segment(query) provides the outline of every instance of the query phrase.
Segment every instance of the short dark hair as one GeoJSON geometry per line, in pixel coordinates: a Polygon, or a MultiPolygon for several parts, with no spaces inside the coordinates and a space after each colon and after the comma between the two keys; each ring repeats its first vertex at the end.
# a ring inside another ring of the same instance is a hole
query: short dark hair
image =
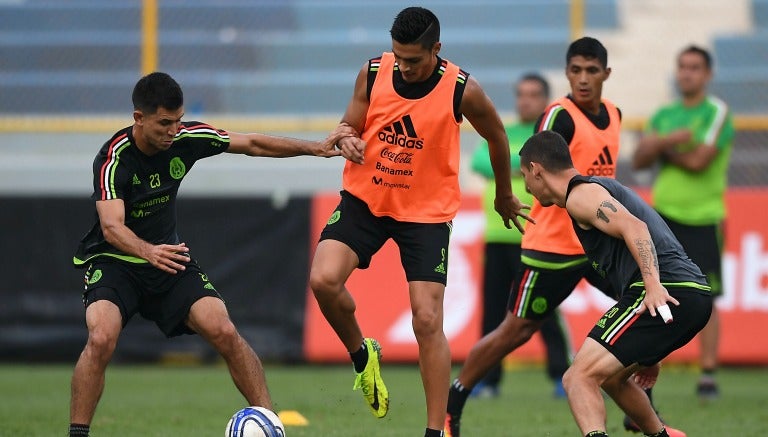
{"type": "Polygon", "coordinates": [[[408,7],[399,12],[394,21],[390,32],[392,39],[402,44],[419,44],[426,49],[430,49],[440,40],[440,24],[438,18],[430,10],[420,7],[408,7]]]}
{"type": "Polygon", "coordinates": [[[175,110],[179,108],[183,105],[183,93],[179,84],[168,74],[161,72],[153,72],[141,78],[135,85],[132,95],[132,99],[135,110],[139,110],[147,114],[154,114],[157,110],[159,106],[169,110],[175,110]]]}
{"type": "Polygon", "coordinates": [[[574,56],[582,56],[588,59],[597,59],[602,64],[603,68],[607,68],[608,62],[608,55],[606,49],[599,40],[591,37],[584,37],[572,42],[567,50],[566,59],[566,66],[574,56]]]}
{"type": "Polygon", "coordinates": [[[550,86],[547,80],[541,75],[537,73],[531,72],[532,73],[527,73],[520,77],[516,84],[526,81],[534,81],[538,83],[541,87],[545,97],[549,100],[550,94],[550,86]]]}
{"type": "Polygon", "coordinates": [[[682,50],[678,56],[678,60],[684,54],[692,53],[697,54],[701,56],[705,62],[706,67],[711,70],[713,66],[713,59],[709,51],[699,46],[691,44],[682,50]]]}
{"type": "Polygon", "coordinates": [[[545,130],[537,133],[530,137],[524,144],[519,153],[521,165],[526,166],[533,162],[540,163],[547,171],[559,171],[566,170],[573,167],[573,163],[567,143],[559,133],[549,130],[545,130]]]}

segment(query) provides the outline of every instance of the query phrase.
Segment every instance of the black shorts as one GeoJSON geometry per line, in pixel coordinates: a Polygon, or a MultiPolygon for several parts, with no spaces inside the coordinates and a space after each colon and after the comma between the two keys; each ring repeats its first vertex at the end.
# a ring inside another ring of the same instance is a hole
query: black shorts
{"type": "Polygon", "coordinates": [[[86,307],[97,300],[108,300],[119,307],[122,317],[123,328],[137,311],[143,317],[154,322],[167,337],[194,333],[185,323],[191,307],[196,301],[207,296],[222,298],[193,259],[185,264],[186,269],[174,275],[163,272],[149,264],[134,264],[106,259],[96,259],[89,266],[85,274],[85,290],[83,294],[83,302],[86,307]]]}
{"type": "Polygon", "coordinates": [[[603,279],[593,268],[586,257],[582,261],[571,267],[559,269],[548,269],[532,266],[523,261],[511,289],[507,309],[518,317],[533,320],[544,320],[569,296],[579,282],[583,278],[610,297],[616,298],[607,280],[603,279]]]}
{"type": "Polygon", "coordinates": [[[358,255],[358,268],[365,269],[369,266],[373,255],[380,249],[389,238],[393,239],[399,248],[401,261],[408,281],[428,281],[446,284],[448,264],[448,248],[452,223],[424,223],[402,222],[389,217],[377,217],[372,214],[366,203],[347,192],[342,190],[340,203],[332,214],[321,234],[320,241],[328,239],[339,241],[347,245],[358,255]]]}
{"type": "Polygon", "coordinates": [[[713,296],[717,297],[723,294],[722,278],[723,225],[714,225],[688,225],[677,222],[661,215],[683,247],[689,258],[698,265],[711,287],[713,296]]]}
{"type": "Polygon", "coordinates": [[[667,286],[668,293],[679,301],[680,305],[669,304],[673,319],[672,323],[666,324],[660,315],[652,317],[647,309],[640,316],[635,313],[645,295],[645,290],[641,287],[633,287],[624,294],[617,303],[600,318],[588,336],[601,344],[619,360],[625,367],[637,363],[646,366],[654,365],[672,352],[688,343],[708,322],[712,309],[712,296],[707,292],[695,288],[667,286]]]}

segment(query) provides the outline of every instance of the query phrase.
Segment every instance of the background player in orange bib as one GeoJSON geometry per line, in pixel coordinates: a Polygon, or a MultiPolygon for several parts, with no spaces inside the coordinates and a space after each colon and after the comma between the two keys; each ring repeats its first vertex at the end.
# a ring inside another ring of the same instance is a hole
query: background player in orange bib
{"type": "MultiPolygon", "coordinates": [[[[483,208],[485,215],[485,244],[483,258],[483,302],[482,335],[487,334],[497,327],[505,317],[507,312],[506,304],[510,290],[520,266],[522,234],[505,228],[498,220],[494,207],[495,188],[487,142],[482,141],[472,154],[472,169],[488,181],[483,192],[483,208]]],[[[549,84],[539,73],[529,73],[522,76],[515,84],[517,122],[505,126],[510,146],[513,191],[524,203],[531,203],[532,197],[526,192],[519,168],[519,151],[525,141],[535,132],[536,122],[547,107],[550,99],[549,84]]],[[[558,309],[551,316],[544,320],[540,332],[546,349],[547,373],[555,385],[554,397],[566,397],[562,385],[562,377],[569,365],[572,355],[568,326],[558,309]]],[[[491,369],[473,389],[471,397],[498,397],[503,371],[500,363],[491,369]]]]}

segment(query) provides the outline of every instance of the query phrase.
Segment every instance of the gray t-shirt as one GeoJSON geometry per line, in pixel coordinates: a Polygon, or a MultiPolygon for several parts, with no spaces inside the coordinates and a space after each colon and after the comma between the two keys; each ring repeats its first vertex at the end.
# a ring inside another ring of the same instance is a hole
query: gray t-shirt
{"type": "MultiPolygon", "coordinates": [[[[688,257],[683,248],[661,217],[641,198],[633,191],[611,178],[579,175],[572,178],[569,183],[566,199],[575,185],[586,183],[595,183],[602,186],[632,214],[647,224],[653,242],[657,252],[661,282],[665,285],[707,285],[706,278],[696,264],[688,257]]],[[[593,266],[603,277],[607,277],[616,290],[623,294],[632,284],[643,284],[640,269],[624,241],[613,237],[595,228],[587,230],[581,228],[572,217],[572,223],[576,234],[593,266]]]]}

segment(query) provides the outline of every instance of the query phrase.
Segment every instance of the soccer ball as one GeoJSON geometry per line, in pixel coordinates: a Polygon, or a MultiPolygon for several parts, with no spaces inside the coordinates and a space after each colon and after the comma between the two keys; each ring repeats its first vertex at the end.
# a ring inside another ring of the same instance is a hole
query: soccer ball
{"type": "Polygon", "coordinates": [[[225,437],[285,437],[285,428],[278,416],[272,411],[263,407],[252,406],[243,409],[235,413],[229,421],[226,428],[225,437]]]}

